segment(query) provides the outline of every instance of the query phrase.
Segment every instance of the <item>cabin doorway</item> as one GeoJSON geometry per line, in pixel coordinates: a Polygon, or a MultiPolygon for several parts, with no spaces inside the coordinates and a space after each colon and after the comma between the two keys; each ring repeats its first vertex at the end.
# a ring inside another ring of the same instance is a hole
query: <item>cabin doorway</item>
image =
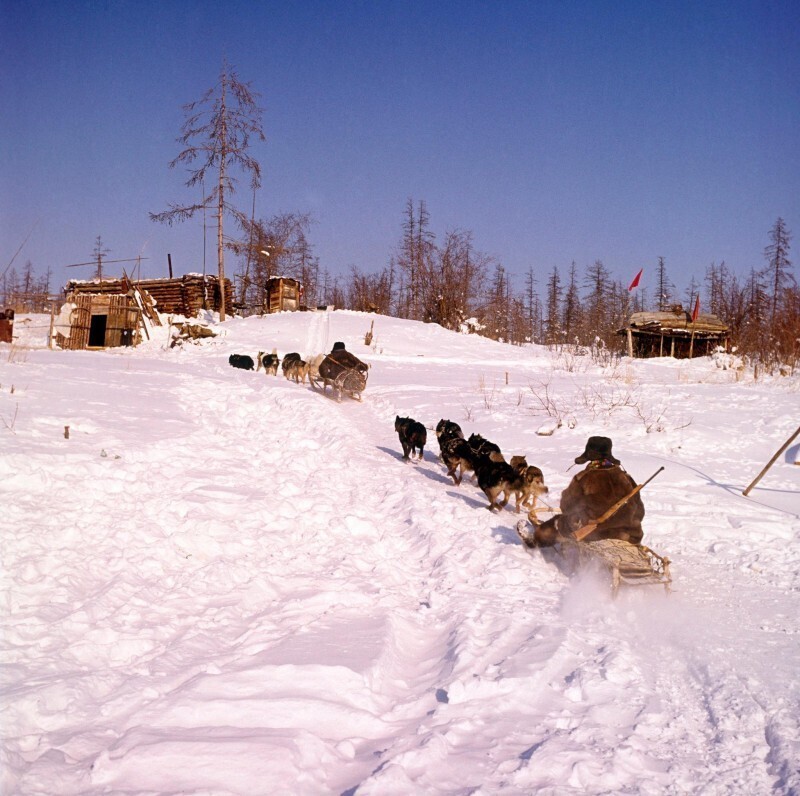
{"type": "Polygon", "coordinates": [[[88,347],[104,347],[106,334],[107,321],[108,315],[91,315],[89,335],[88,347]]]}

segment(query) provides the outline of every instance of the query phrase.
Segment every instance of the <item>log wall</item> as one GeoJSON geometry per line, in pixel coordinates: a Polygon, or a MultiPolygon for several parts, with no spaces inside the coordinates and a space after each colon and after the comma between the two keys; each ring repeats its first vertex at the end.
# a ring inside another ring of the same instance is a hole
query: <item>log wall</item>
{"type": "MultiPolygon", "coordinates": [[[[156,309],[161,313],[170,313],[193,317],[203,310],[220,311],[221,304],[218,277],[214,276],[204,276],[197,274],[190,274],[174,279],[157,279],[141,280],[129,283],[124,280],[114,280],[98,282],[84,282],[76,281],[68,283],[64,293],[80,294],[85,293],[101,294],[126,293],[129,284],[133,284],[141,290],[146,291],[156,303],[156,309]]],[[[230,315],[234,314],[232,286],[230,280],[226,279],[226,313],[230,315]]]]}

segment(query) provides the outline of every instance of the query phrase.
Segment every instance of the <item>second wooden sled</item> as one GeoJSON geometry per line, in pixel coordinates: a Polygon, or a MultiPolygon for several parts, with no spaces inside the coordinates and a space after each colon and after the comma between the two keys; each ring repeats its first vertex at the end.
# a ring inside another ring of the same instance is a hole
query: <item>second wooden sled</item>
{"type": "Polygon", "coordinates": [[[368,366],[352,354],[344,349],[339,349],[325,356],[318,366],[318,378],[312,381],[313,385],[318,388],[321,381],[323,392],[326,392],[329,385],[333,388],[338,401],[341,401],[343,393],[347,393],[353,398],[360,401],[367,382],[368,366]]]}

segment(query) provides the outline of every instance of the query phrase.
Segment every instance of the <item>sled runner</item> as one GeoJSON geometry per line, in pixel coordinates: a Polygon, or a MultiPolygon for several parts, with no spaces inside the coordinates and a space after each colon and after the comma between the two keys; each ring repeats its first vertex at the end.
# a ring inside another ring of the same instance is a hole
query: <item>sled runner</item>
{"type": "Polygon", "coordinates": [[[330,385],[336,393],[337,401],[341,401],[342,395],[346,393],[360,401],[367,382],[368,366],[352,354],[344,349],[338,349],[325,356],[319,366],[317,379],[311,382],[318,388],[321,381],[324,393],[330,385]]]}
{"type": "Polygon", "coordinates": [[[667,594],[671,591],[670,559],[657,554],[648,547],[617,539],[605,539],[588,542],[582,542],[564,537],[559,543],[562,554],[573,557],[578,567],[599,566],[610,574],[612,596],[616,597],[620,586],[663,585],[667,594]]]}
{"type": "MultiPolygon", "coordinates": [[[[617,539],[604,539],[588,542],[569,537],[559,536],[557,543],[551,548],[567,563],[566,569],[571,573],[592,567],[599,568],[609,574],[612,597],[616,597],[620,586],[663,585],[667,594],[671,589],[670,559],[657,554],[648,547],[617,539]]],[[[530,549],[534,547],[532,528],[528,528],[528,521],[520,519],[516,525],[516,531],[526,547],[530,549]]]]}

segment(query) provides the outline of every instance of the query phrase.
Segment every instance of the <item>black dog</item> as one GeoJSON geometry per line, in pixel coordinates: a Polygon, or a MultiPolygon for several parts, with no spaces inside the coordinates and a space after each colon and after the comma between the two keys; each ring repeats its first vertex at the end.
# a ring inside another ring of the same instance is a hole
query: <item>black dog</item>
{"type": "Polygon", "coordinates": [[[440,442],[440,446],[442,459],[447,468],[447,474],[454,479],[455,486],[460,484],[465,472],[473,472],[475,464],[475,454],[467,441],[460,437],[452,437],[440,442]]]}
{"type": "Polygon", "coordinates": [[[456,423],[442,418],[437,425],[435,431],[441,454],[443,443],[449,439],[458,438],[463,439],[464,435],[460,426],[456,423]]]}
{"type": "Polygon", "coordinates": [[[233,367],[250,370],[254,370],[255,366],[254,360],[251,356],[247,355],[231,354],[229,357],[229,365],[233,367]]]}
{"type": "MultiPolygon", "coordinates": [[[[500,454],[500,459],[503,460],[500,448],[495,444],[484,438],[478,434],[471,434],[468,440],[468,443],[476,456],[487,456],[493,453],[500,454]]],[[[493,457],[496,462],[498,457],[493,457]]]]}
{"type": "Polygon", "coordinates": [[[498,446],[490,442],[479,435],[472,434],[468,440],[458,437],[452,437],[440,442],[442,458],[448,470],[448,475],[453,477],[455,485],[460,485],[465,473],[472,472],[475,478],[477,474],[477,465],[483,458],[495,463],[506,463],[498,446]]]}
{"type": "Polygon", "coordinates": [[[475,462],[475,471],[478,481],[478,485],[489,500],[489,510],[505,507],[512,495],[521,491],[523,484],[523,472],[504,461],[493,461],[489,455],[478,455],[475,462]],[[500,503],[498,499],[502,493],[504,498],[500,503]]]}
{"type": "Polygon", "coordinates": [[[398,434],[403,451],[403,459],[408,460],[410,455],[413,457],[416,448],[419,450],[418,459],[423,459],[423,449],[427,440],[427,431],[423,424],[416,421],[409,417],[403,418],[396,416],[395,425],[395,429],[398,434]]]}

